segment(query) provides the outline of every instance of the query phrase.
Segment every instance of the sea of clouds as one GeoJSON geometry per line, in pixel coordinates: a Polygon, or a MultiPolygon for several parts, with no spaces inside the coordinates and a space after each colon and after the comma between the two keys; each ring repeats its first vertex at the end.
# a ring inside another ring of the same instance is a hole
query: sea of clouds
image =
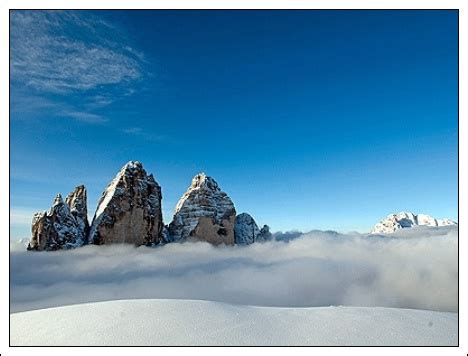
{"type": "Polygon", "coordinates": [[[25,252],[24,243],[10,243],[10,311],[14,312],[88,302],[121,299],[156,298],[200,299],[250,305],[292,307],[305,307],[339,305],[398,307],[458,312],[458,226],[435,228],[421,227],[409,229],[385,237],[365,234],[340,234],[332,231],[292,232],[275,234],[277,240],[245,246],[215,246],[202,242],[173,243],[154,248],[123,245],[103,246],[90,245],[73,250],[52,252],[25,252]]]}

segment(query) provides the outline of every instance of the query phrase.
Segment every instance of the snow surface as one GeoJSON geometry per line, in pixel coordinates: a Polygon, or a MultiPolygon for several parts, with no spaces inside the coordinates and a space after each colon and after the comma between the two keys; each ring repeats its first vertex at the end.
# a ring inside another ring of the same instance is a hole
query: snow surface
{"type": "Polygon", "coordinates": [[[458,314],[454,313],[392,308],[368,307],[335,307],[301,308],[258,307],[194,300],[147,299],[143,300],[123,300],[84,304],[10,314],[11,329],[10,340],[12,346],[27,345],[31,346],[48,345],[112,345],[116,346],[131,345],[334,345],[444,345],[457,345],[458,333],[458,314]]]}

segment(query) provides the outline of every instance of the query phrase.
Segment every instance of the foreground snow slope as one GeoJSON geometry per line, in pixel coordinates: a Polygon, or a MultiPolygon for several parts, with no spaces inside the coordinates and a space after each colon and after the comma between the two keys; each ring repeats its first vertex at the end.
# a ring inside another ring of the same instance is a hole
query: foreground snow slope
{"type": "Polygon", "coordinates": [[[458,314],[408,309],[367,307],[282,308],[245,306],[205,301],[156,299],[152,300],[128,300],[91,303],[11,314],[11,345],[198,345],[457,345],[458,314]]]}

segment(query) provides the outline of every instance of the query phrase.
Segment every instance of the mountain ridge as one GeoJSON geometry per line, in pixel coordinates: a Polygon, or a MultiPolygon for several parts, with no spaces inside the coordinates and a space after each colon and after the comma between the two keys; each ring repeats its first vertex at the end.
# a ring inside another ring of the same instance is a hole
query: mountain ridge
{"type": "Polygon", "coordinates": [[[450,219],[445,218],[443,219],[436,219],[429,215],[425,214],[415,214],[411,212],[400,212],[398,213],[390,214],[375,225],[372,230],[370,234],[386,234],[395,232],[401,229],[412,228],[418,226],[431,226],[435,227],[453,225],[458,225],[458,223],[450,219]]]}
{"type": "Polygon", "coordinates": [[[28,250],[47,251],[78,247],[88,244],[132,243],[137,246],[145,245],[150,246],[189,239],[206,241],[215,245],[224,244],[229,245],[254,243],[257,236],[259,241],[266,241],[272,237],[267,224],[249,241],[244,238],[236,238],[236,231],[246,232],[247,227],[242,225],[257,225],[252,217],[247,221],[237,216],[234,204],[230,198],[213,178],[201,172],[194,176],[189,187],[179,200],[176,206],[172,221],[166,226],[163,221],[162,210],[162,189],[152,174],[148,174],[140,161],[128,161],[105,188],[97,205],[94,216],[90,225],[87,216],[86,189],[82,184],[68,195],[65,203],[59,193],[55,198],[52,207],[47,211],[34,214],[31,230],[32,236],[28,245],[28,250]]]}

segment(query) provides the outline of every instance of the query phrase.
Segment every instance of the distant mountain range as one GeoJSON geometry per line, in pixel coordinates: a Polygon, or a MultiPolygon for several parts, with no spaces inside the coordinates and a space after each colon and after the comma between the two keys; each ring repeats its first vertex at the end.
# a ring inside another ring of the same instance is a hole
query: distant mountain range
{"type": "Polygon", "coordinates": [[[436,227],[452,225],[457,225],[457,222],[449,219],[437,219],[425,214],[414,214],[410,212],[399,212],[401,213],[391,214],[387,216],[387,217],[376,224],[371,232],[373,234],[382,234],[392,233],[398,230],[406,228],[411,228],[417,226],[429,226],[436,227]]]}
{"type": "MultiPolygon", "coordinates": [[[[86,188],[82,185],[78,186],[64,200],[59,193],[55,198],[52,206],[49,210],[33,214],[32,235],[28,245],[28,250],[54,250],[77,247],[88,244],[98,244],[129,243],[138,246],[142,245],[151,246],[166,243],[188,240],[202,240],[213,244],[246,245],[273,239],[267,224],[259,228],[253,217],[246,213],[236,214],[235,206],[229,196],[221,190],[217,182],[212,178],[203,173],[197,174],[177,204],[172,221],[168,225],[164,224],[162,214],[162,191],[152,174],[148,175],[139,161],[131,161],[124,165],[104,191],[98,203],[92,223],[88,223],[86,188]]],[[[403,212],[390,215],[375,226],[371,233],[376,234],[392,233],[400,229],[422,225],[429,226],[457,225],[454,221],[447,219],[438,220],[428,215],[403,212]]]]}

